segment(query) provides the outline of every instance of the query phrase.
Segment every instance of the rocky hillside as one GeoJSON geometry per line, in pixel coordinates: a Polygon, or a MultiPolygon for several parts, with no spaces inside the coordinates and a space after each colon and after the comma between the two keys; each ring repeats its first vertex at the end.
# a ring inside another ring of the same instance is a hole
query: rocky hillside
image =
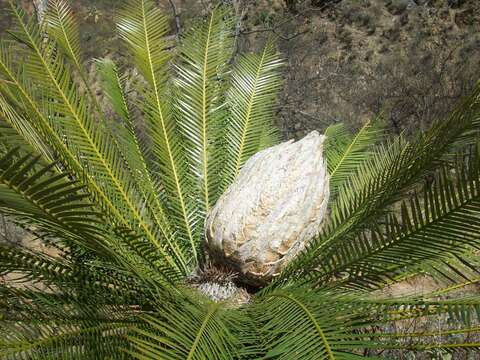
{"type": "MultiPolygon", "coordinates": [[[[278,121],[285,138],[298,137],[313,129],[323,129],[333,122],[345,122],[355,128],[367,118],[381,117],[394,132],[412,132],[429,126],[433,120],[444,117],[460,97],[468,92],[480,75],[480,1],[474,0],[223,0],[233,5],[239,18],[236,35],[238,46],[244,49],[257,49],[270,36],[277,37],[280,49],[286,60],[285,78],[286,86],[279,102],[278,121]]],[[[124,0],[71,0],[81,22],[81,32],[87,57],[113,56],[121,50],[114,36],[113,18],[124,0]]],[[[183,30],[193,17],[205,11],[215,1],[205,0],[158,0],[167,14],[176,14],[183,30]]],[[[10,20],[6,0],[0,0],[0,32],[8,27],[10,20]]],[[[18,0],[29,12],[33,11],[30,0],[18,0]]],[[[172,29],[176,29],[176,21],[172,17],[172,29]]]]}
{"type": "Polygon", "coordinates": [[[469,90],[480,75],[480,2],[464,0],[415,1],[411,0],[355,0],[331,1],[314,0],[295,4],[295,8],[289,8],[282,3],[264,0],[264,5],[253,7],[249,17],[244,20],[244,31],[250,37],[263,29],[269,29],[280,37],[280,47],[288,62],[286,74],[286,90],[280,103],[281,107],[278,121],[287,137],[303,135],[306,131],[316,128],[321,129],[333,122],[341,121],[356,126],[367,118],[382,116],[393,131],[417,131],[430,125],[432,121],[446,115],[456,101],[469,90]]]}

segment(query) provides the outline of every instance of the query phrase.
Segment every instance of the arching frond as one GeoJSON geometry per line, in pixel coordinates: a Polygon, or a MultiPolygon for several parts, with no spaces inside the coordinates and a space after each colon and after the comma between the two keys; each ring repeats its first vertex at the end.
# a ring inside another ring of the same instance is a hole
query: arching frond
{"type": "MultiPolygon", "coordinates": [[[[58,53],[54,51],[56,44],[53,40],[45,39],[35,25],[26,22],[20,9],[14,11],[19,26],[16,36],[29,47],[19,48],[29,59],[21,69],[32,81],[32,87],[46,95],[40,101],[41,109],[38,102],[30,91],[34,89],[25,87],[15,79],[16,88],[22,92],[22,96],[26,97],[48,131],[49,136],[56,140],[54,149],[64,156],[66,166],[80,177],[85,175],[86,183],[92,193],[99,197],[104,207],[120,226],[140,229],[156,250],[165,253],[164,259],[175,269],[179,266],[174,255],[168,257],[168,244],[162,243],[157,230],[148,219],[141,214],[143,202],[136,186],[128,172],[114,140],[105,128],[105,123],[96,121],[93,110],[95,105],[90,102],[88,97],[82,96],[65,65],[65,59],[58,53]],[[85,166],[90,170],[84,174],[85,166]],[[69,139],[65,143],[64,138],[69,139]]],[[[6,74],[15,78],[13,70],[6,68],[6,74]]]]}
{"type": "Polygon", "coordinates": [[[48,289],[47,293],[59,298],[66,295],[79,296],[79,292],[88,296],[92,302],[94,297],[99,297],[95,300],[98,305],[116,305],[135,304],[143,300],[142,285],[134,277],[127,275],[105,263],[100,266],[93,260],[85,260],[83,264],[75,260],[65,259],[68,255],[68,250],[55,256],[37,252],[30,249],[12,245],[0,244],[0,274],[6,278],[6,286],[2,293],[3,298],[12,297],[12,302],[2,304],[5,318],[9,316],[20,319],[24,316],[31,320],[42,314],[41,316],[45,315],[46,308],[41,310],[38,306],[50,305],[51,314],[56,314],[55,305],[62,300],[52,301],[45,299],[45,303],[36,304],[36,299],[43,301],[44,292],[37,290],[43,288],[48,289]],[[24,298],[30,307],[23,309],[18,308],[12,309],[7,308],[15,305],[19,298],[24,298]],[[33,295],[28,291],[39,291],[33,295]]]}
{"type": "Polygon", "coordinates": [[[168,218],[168,214],[160,199],[160,194],[162,190],[155,184],[141,148],[141,147],[124,91],[121,78],[115,65],[111,60],[104,59],[96,61],[102,82],[102,86],[108,99],[109,99],[113,109],[120,119],[119,124],[113,121],[109,123],[109,126],[114,128],[120,152],[125,160],[131,174],[143,195],[145,206],[150,209],[153,218],[161,232],[162,236],[168,244],[169,248],[174,252],[184,270],[187,271],[188,267],[188,262],[186,258],[186,250],[180,248],[181,244],[174,243],[172,226],[168,218]]]}
{"type": "Polygon", "coordinates": [[[432,262],[425,262],[416,267],[412,266],[402,272],[399,278],[407,276],[412,276],[412,274],[423,273],[427,274],[443,285],[434,293],[445,294],[459,292],[480,282],[480,260],[476,251],[459,254],[440,261],[432,262]]]}
{"type": "Polygon", "coordinates": [[[478,157],[474,156],[475,160],[468,170],[457,168],[454,179],[445,166],[440,172],[434,184],[426,186],[422,196],[415,194],[411,195],[410,200],[401,204],[401,217],[391,214],[387,216],[383,224],[376,222],[356,237],[338,244],[332,249],[325,248],[318,260],[319,267],[313,276],[318,279],[328,279],[339,274],[347,277],[339,280],[339,284],[350,284],[355,287],[372,286],[377,282],[382,282],[412,268],[418,269],[419,264],[442,264],[454,255],[460,257],[465,253],[474,251],[480,248],[480,217],[479,168],[478,157]]]}
{"type": "MultiPolygon", "coordinates": [[[[261,322],[264,323],[261,330],[265,339],[265,347],[268,351],[265,358],[270,359],[288,359],[295,356],[302,359],[323,359],[328,360],[343,359],[342,354],[335,349],[337,345],[350,340],[348,336],[341,331],[340,322],[331,311],[327,318],[324,314],[321,320],[316,312],[320,303],[310,301],[307,306],[304,298],[298,299],[294,295],[279,293],[269,294],[263,305],[261,322]]],[[[326,308],[323,303],[322,308],[326,308]]]]}
{"type": "MultiPolygon", "coordinates": [[[[442,265],[441,260],[446,260],[453,255],[460,256],[464,253],[480,247],[475,218],[479,215],[472,214],[469,210],[470,202],[475,209],[476,197],[470,197],[456,208],[451,208],[434,215],[432,209],[428,209],[426,214],[420,215],[422,210],[414,205],[409,209],[414,215],[410,215],[405,207],[401,222],[393,216],[387,221],[385,228],[379,227],[372,232],[371,240],[365,235],[356,239],[348,250],[338,246],[343,250],[345,265],[347,262],[354,266],[340,266],[334,271],[345,272],[349,274],[349,279],[339,283],[348,283],[355,287],[372,286],[377,282],[382,282],[406,271],[405,267],[417,267],[418,263],[437,260],[438,266],[442,265]],[[353,255],[349,260],[345,260],[360,246],[372,246],[369,250],[353,255]],[[458,216],[471,216],[469,225],[456,223],[458,216]],[[403,226],[410,227],[410,231],[402,229],[403,226]],[[453,226],[454,222],[457,226],[453,226]]],[[[478,213],[478,209],[472,211],[478,213]]]]}
{"type": "Polygon", "coordinates": [[[266,141],[268,136],[268,128],[272,127],[276,97],[282,83],[279,70],[282,63],[273,44],[269,42],[264,48],[261,54],[250,54],[242,56],[238,61],[232,73],[231,86],[227,95],[227,100],[231,113],[226,132],[227,156],[225,160],[226,175],[226,185],[232,182],[246,161],[254,154],[264,147],[273,145],[270,141],[266,141]]]}
{"type": "Polygon", "coordinates": [[[130,338],[134,346],[134,350],[128,352],[136,359],[176,359],[180,360],[221,359],[238,359],[241,349],[241,339],[236,338],[235,329],[239,326],[238,314],[233,310],[225,309],[221,303],[203,303],[197,300],[193,302],[186,299],[180,302],[163,306],[160,312],[144,317],[146,325],[135,329],[135,337],[130,338]]]}
{"type": "Polygon", "coordinates": [[[165,282],[170,283],[176,278],[171,269],[165,268],[163,256],[158,253],[154,255],[143,237],[129,235],[124,231],[115,231],[109,225],[104,226],[104,216],[95,209],[94,205],[88,200],[89,194],[84,192],[84,186],[77,181],[68,180],[68,173],[58,173],[52,172],[53,164],[47,166],[39,164],[39,157],[33,157],[28,154],[19,154],[17,150],[12,150],[0,159],[0,211],[10,216],[11,221],[33,232],[47,243],[71,250],[79,248],[97,255],[104,261],[119,261],[134,268],[133,274],[143,272],[160,284],[165,282]],[[155,269],[160,273],[151,274],[155,269]],[[125,247],[129,250],[130,254],[126,251],[125,247]]]}
{"type": "Polygon", "coordinates": [[[387,147],[382,146],[377,149],[375,155],[368,161],[363,164],[356,175],[340,189],[338,198],[332,203],[331,222],[322,229],[322,235],[310,243],[303,252],[291,263],[290,268],[284,273],[285,277],[292,275],[291,271],[299,268],[304,275],[310,276],[319,264],[320,255],[327,248],[332,249],[340,243],[345,243],[362,232],[374,220],[389,214],[392,205],[405,196],[407,192],[420,183],[426,174],[437,166],[452,144],[477,125],[477,121],[480,104],[478,93],[480,89],[480,84],[474,93],[464,101],[448,120],[439,123],[412,143],[407,143],[400,138],[387,147]]]}
{"type": "Polygon", "coordinates": [[[78,70],[82,69],[82,62],[79,31],[77,23],[68,4],[63,0],[49,0],[46,14],[45,15],[46,30],[49,36],[55,39],[56,42],[69,59],[73,62],[74,66],[78,70]]]}
{"type": "Polygon", "coordinates": [[[21,358],[38,359],[47,359],[63,357],[69,354],[69,359],[98,359],[98,356],[116,359],[121,359],[126,358],[116,350],[126,345],[123,336],[129,330],[122,324],[106,324],[92,326],[90,327],[86,326],[64,325],[56,323],[50,323],[43,326],[16,325],[9,328],[2,329],[3,336],[0,345],[4,359],[17,359],[21,358]]]}
{"type": "Polygon", "coordinates": [[[129,329],[136,323],[134,306],[145,301],[137,281],[107,269],[93,272],[94,264],[86,264],[34,253],[30,250],[21,250],[0,246],[0,273],[7,276],[7,284],[0,286],[1,322],[0,326],[2,357],[9,359],[25,358],[38,359],[57,357],[82,358],[98,358],[98,356],[107,356],[115,358],[124,358],[117,349],[128,346],[125,337],[129,329]]]}
{"type": "Polygon", "coordinates": [[[92,204],[84,200],[89,196],[81,191],[83,187],[76,181],[66,180],[68,173],[58,174],[52,173],[53,164],[46,166],[39,166],[39,157],[19,154],[15,148],[0,159],[0,206],[3,213],[15,215],[23,222],[30,223],[35,226],[36,230],[60,239],[68,239],[82,246],[95,249],[99,252],[106,245],[102,238],[103,233],[100,225],[102,222],[102,215],[92,208],[92,204]]]}
{"type": "MultiPolygon", "coordinates": [[[[115,114],[122,120],[122,124],[130,131],[132,138],[131,142],[136,142],[136,138],[134,136],[134,124],[133,124],[127,99],[124,88],[124,82],[120,75],[116,64],[111,59],[98,59],[96,62],[98,72],[100,77],[102,88],[115,114]]],[[[133,165],[130,161],[128,166],[132,167],[133,165]]],[[[140,155],[134,154],[141,160],[140,155]]]]}
{"type": "Polygon", "coordinates": [[[477,351],[479,344],[473,343],[464,343],[448,336],[455,335],[460,336],[480,332],[480,328],[476,325],[480,301],[479,297],[445,300],[435,300],[410,298],[387,300],[373,300],[341,296],[337,296],[329,290],[312,291],[308,289],[295,288],[266,294],[259,299],[259,303],[253,309],[254,317],[258,322],[267,353],[263,358],[280,359],[289,359],[297,357],[303,359],[344,359],[379,358],[374,356],[357,356],[359,349],[371,349],[375,350],[398,349],[425,350],[429,348],[448,349],[456,348],[477,351]],[[427,318],[431,321],[446,314],[452,319],[467,326],[460,329],[446,325],[443,329],[427,330],[418,333],[405,327],[402,331],[390,331],[390,326],[409,319],[427,318]],[[431,336],[437,336],[437,342],[432,346],[431,336]],[[405,342],[409,338],[415,342],[405,342]],[[375,327],[380,331],[373,331],[375,327]]]}
{"type": "Polygon", "coordinates": [[[196,260],[196,250],[198,243],[198,220],[195,204],[191,201],[188,171],[185,161],[183,143],[177,132],[175,121],[172,114],[168,85],[168,78],[167,63],[171,57],[168,50],[169,42],[166,38],[169,29],[167,20],[155,6],[151,0],[135,0],[126,6],[117,25],[121,37],[126,43],[135,60],[135,64],[148,85],[141,89],[144,103],[140,106],[146,116],[147,132],[152,142],[155,161],[159,170],[159,180],[167,192],[170,206],[172,210],[172,216],[182,241],[190,246],[193,264],[196,260]]]}
{"type": "Polygon", "coordinates": [[[201,204],[200,211],[204,214],[214,203],[220,194],[221,177],[217,176],[221,172],[224,149],[221,144],[226,115],[224,96],[226,85],[227,64],[231,57],[233,49],[233,39],[230,35],[232,30],[232,20],[227,11],[221,7],[213,10],[209,16],[198,23],[186,34],[182,37],[179,52],[180,59],[176,66],[177,73],[176,84],[177,88],[176,99],[176,107],[178,114],[178,122],[186,140],[185,150],[193,173],[197,181],[197,186],[201,204]]]}
{"type": "MultiPolygon", "coordinates": [[[[0,89],[0,114],[2,121],[1,125],[2,129],[1,136],[4,143],[8,149],[21,148],[27,152],[40,152],[44,158],[50,161],[54,161],[52,151],[44,140],[42,140],[37,131],[35,131],[30,121],[27,120],[24,115],[18,112],[1,93],[0,89]]],[[[8,92],[8,88],[3,90],[8,92]]]]}
{"type": "Polygon", "coordinates": [[[82,50],[81,52],[79,27],[73,13],[71,8],[65,0],[48,0],[48,5],[44,20],[45,30],[50,37],[54,40],[57,47],[62,51],[65,56],[73,65],[75,71],[75,75],[80,78],[83,86],[81,92],[85,92],[88,96],[97,115],[105,122],[106,118],[96,97],[90,86],[83,61],[82,50]]]}
{"type": "Polygon", "coordinates": [[[327,138],[325,148],[325,153],[330,179],[331,194],[335,195],[340,187],[350,179],[351,175],[358,171],[360,165],[372,155],[373,145],[380,140],[381,131],[380,126],[368,120],[353,137],[342,123],[330,126],[326,129],[325,134],[327,138]]]}

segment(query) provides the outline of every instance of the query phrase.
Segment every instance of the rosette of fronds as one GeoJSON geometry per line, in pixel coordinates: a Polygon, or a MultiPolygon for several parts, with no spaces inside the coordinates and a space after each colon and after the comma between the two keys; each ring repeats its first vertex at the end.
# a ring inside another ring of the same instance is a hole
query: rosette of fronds
{"type": "Polygon", "coordinates": [[[15,26],[0,44],[0,210],[7,220],[30,233],[43,247],[0,243],[0,354],[5,359],[75,358],[208,359],[356,359],[395,350],[459,352],[478,351],[479,341],[471,338],[478,333],[479,297],[473,292],[466,298],[455,291],[479,281],[477,250],[480,244],[480,183],[477,135],[480,120],[479,87],[451,114],[415,140],[379,139],[380,128],[368,123],[354,136],[339,124],[328,129],[324,149],[329,175],[331,197],[326,218],[316,233],[267,285],[243,287],[235,271],[226,264],[211,264],[204,242],[204,218],[254,154],[278,143],[273,123],[277,94],[281,87],[281,60],[271,41],[258,53],[234,56],[231,9],[216,6],[173,42],[167,19],[151,0],[130,0],[116,22],[127,55],[119,60],[96,59],[96,75],[101,85],[101,98],[87,75],[88,60],[82,55],[76,21],[65,1],[51,0],[41,24],[11,5],[15,26]],[[400,297],[382,297],[382,288],[425,272],[438,279],[441,285],[434,292],[400,297]],[[427,322],[447,318],[440,329],[392,331],[398,323],[419,319],[427,322]],[[207,289],[221,289],[223,295],[211,298],[202,293],[207,289]],[[237,298],[227,294],[242,294],[244,302],[237,298]]]}

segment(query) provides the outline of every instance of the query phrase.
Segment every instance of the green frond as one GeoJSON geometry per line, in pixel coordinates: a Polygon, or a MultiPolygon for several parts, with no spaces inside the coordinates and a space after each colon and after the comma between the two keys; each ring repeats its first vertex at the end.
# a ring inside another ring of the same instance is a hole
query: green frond
{"type": "Polygon", "coordinates": [[[220,195],[221,185],[221,177],[217,175],[221,173],[224,150],[222,143],[226,114],[224,94],[226,90],[228,63],[233,53],[232,18],[224,8],[219,7],[214,9],[208,17],[199,22],[181,38],[179,49],[179,59],[176,64],[176,107],[178,122],[186,140],[185,149],[191,170],[197,180],[196,185],[201,205],[200,212],[204,215],[220,195]]]}
{"type": "Polygon", "coordinates": [[[72,269],[65,265],[61,259],[54,259],[44,254],[35,253],[28,249],[10,245],[0,244],[0,275],[5,276],[11,274],[18,274],[13,280],[8,281],[9,285],[13,283],[25,283],[34,284],[40,282],[47,286],[52,285],[58,278],[63,276],[67,271],[72,273],[72,269]]]}
{"type": "Polygon", "coordinates": [[[358,171],[339,191],[339,196],[332,202],[330,223],[322,229],[321,235],[310,243],[302,253],[291,264],[283,276],[288,277],[292,275],[292,271],[299,270],[308,277],[313,274],[320,262],[321,254],[328,253],[339,244],[346,244],[353,238],[360,235],[376,219],[381,219],[389,214],[391,210],[391,206],[404,197],[409,191],[422,182],[426,174],[436,168],[452,145],[473,128],[477,127],[477,120],[480,104],[479,95],[480,83],[471,96],[467,98],[447,120],[437,124],[410,144],[399,138],[389,145],[381,145],[377,147],[374,154],[370,159],[363,163],[358,171]]]}
{"type": "Polygon", "coordinates": [[[381,129],[378,123],[374,123],[367,121],[353,137],[343,124],[338,124],[330,126],[326,129],[325,134],[327,138],[325,148],[325,156],[327,160],[327,164],[330,177],[330,182],[331,194],[335,195],[340,187],[350,179],[351,175],[358,171],[360,165],[372,155],[373,145],[378,142],[381,134],[381,129]]]}
{"type": "MultiPolygon", "coordinates": [[[[76,156],[66,145],[63,140],[65,136],[57,124],[52,121],[49,116],[50,110],[45,102],[37,100],[36,93],[37,89],[30,79],[24,76],[16,76],[23,71],[23,67],[16,69],[14,58],[15,60],[17,50],[16,46],[8,45],[4,43],[0,43],[0,73],[4,79],[1,89],[2,95],[0,99],[2,115],[14,128],[20,129],[26,129],[26,132],[21,132],[25,139],[33,137],[41,137],[48,146],[55,150],[60,159],[71,168],[77,171],[81,172],[82,166],[76,156]],[[11,104],[15,104],[14,108],[11,104]]],[[[45,151],[34,141],[30,143],[38,153],[45,153],[45,151]]],[[[50,155],[46,155],[48,159],[50,155]]]]}
{"type": "Polygon", "coordinates": [[[147,0],[136,0],[130,1],[126,4],[117,21],[117,28],[120,36],[128,47],[134,59],[134,63],[142,75],[149,84],[158,91],[162,91],[161,86],[165,81],[168,73],[166,65],[170,59],[172,55],[166,50],[171,44],[167,38],[169,30],[168,20],[155,5],[153,1],[147,0]]]}
{"type": "Polygon", "coordinates": [[[67,294],[73,294],[77,297],[86,293],[92,302],[95,296],[97,304],[118,305],[135,304],[142,300],[142,287],[132,276],[126,275],[105,263],[100,267],[93,261],[84,260],[84,264],[73,260],[64,259],[69,256],[68,249],[56,257],[17,246],[0,244],[0,275],[6,276],[5,287],[2,294],[3,299],[12,298],[12,302],[7,305],[8,300],[3,304],[4,318],[11,316],[18,318],[24,316],[29,319],[34,319],[38,314],[43,314],[46,309],[41,312],[39,306],[51,305],[51,316],[59,313],[55,308],[61,299],[65,300],[67,294]],[[22,310],[21,308],[10,309],[20,298],[24,298],[29,307],[22,310]],[[55,301],[49,299],[45,292],[39,292],[31,293],[30,289],[43,288],[48,289],[47,293],[55,294],[55,301]]]}
{"type": "Polygon", "coordinates": [[[480,260],[478,257],[477,250],[470,253],[464,253],[448,258],[441,262],[422,264],[417,268],[410,268],[405,271],[407,274],[416,272],[417,273],[424,272],[437,279],[443,285],[440,289],[434,292],[440,294],[448,294],[461,291],[480,282],[480,260]]]}
{"type": "Polygon", "coordinates": [[[49,36],[53,38],[67,57],[72,61],[76,69],[78,70],[82,69],[82,62],[80,42],[79,31],[77,23],[68,4],[63,0],[49,0],[44,21],[46,30],[49,36]]]}
{"type": "Polygon", "coordinates": [[[355,298],[352,296],[338,300],[347,303],[353,303],[365,310],[370,309],[372,313],[370,318],[374,320],[376,324],[384,324],[401,320],[425,317],[432,317],[443,314],[448,314],[450,319],[470,326],[478,320],[480,307],[480,298],[476,295],[470,295],[448,299],[434,298],[427,296],[415,296],[384,299],[380,294],[377,299],[373,298],[355,298]]]}
{"type": "Polygon", "coordinates": [[[188,268],[188,262],[186,258],[186,250],[179,248],[180,244],[174,244],[173,231],[164,205],[160,199],[160,194],[162,190],[155,184],[150,171],[139,141],[128,104],[121,78],[118,73],[116,65],[110,60],[105,59],[96,61],[99,74],[101,78],[102,87],[114,111],[121,118],[119,123],[113,121],[109,123],[110,127],[114,128],[114,133],[116,137],[120,152],[125,160],[131,174],[143,195],[145,206],[149,208],[153,218],[161,232],[163,237],[183,267],[186,272],[188,268]]]}
{"type": "Polygon", "coordinates": [[[476,250],[464,252],[460,254],[446,255],[429,261],[427,260],[413,265],[407,266],[399,271],[397,270],[397,274],[388,279],[383,279],[383,284],[378,284],[383,289],[393,286],[397,283],[404,281],[419,279],[428,279],[434,282],[436,286],[435,290],[428,293],[428,296],[452,296],[467,291],[480,281],[480,270],[479,272],[480,261],[476,250]]]}
{"type": "Polygon", "coordinates": [[[94,209],[91,203],[84,200],[89,196],[82,192],[83,186],[76,181],[66,180],[68,173],[58,174],[52,172],[53,164],[46,166],[38,166],[39,158],[28,155],[21,155],[14,149],[0,158],[0,202],[2,212],[15,216],[22,222],[34,224],[37,231],[41,229],[45,234],[62,239],[69,239],[81,246],[95,249],[99,252],[105,245],[102,239],[103,233],[99,225],[103,222],[103,216],[94,209]]]}
{"type": "Polygon", "coordinates": [[[326,359],[331,360],[340,359],[342,355],[337,355],[330,337],[335,337],[338,343],[340,335],[339,325],[332,316],[330,321],[319,321],[310,308],[292,295],[282,294],[271,294],[269,297],[269,308],[275,309],[281,317],[277,318],[271,312],[265,312],[262,320],[265,324],[262,330],[267,338],[265,347],[269,350],[264,358],[270,359],[274,358],[279,359],[286,359],[290,358],[295,354],[298,358],[305,359],[326,359]],[[303,341],[299,342],[299,335],[302,334],[303,341]],[[292,334],[289,330],[293,330],[299,334],[292,334]]]}
{"type": "Polygon", "coordinates": [[[422,197],[423,205],[418,194],[412,194],[410,200],[401,204],[401,214],[400,218],[392,213],[386,217],[384,224],[376,223],[358,236],[335,246],[334,254],[327,249],[318,259],[319,267],[314,275],[318,280],[325,276],[330,279],[334,274],[340,274],[347,278],[338,281],[343,284],[350,284],[355,287],[370,286],[412,268],[418,269],[421,264],[436,262],[441,265],[454,255],[460,257],[465,253],[480,249],[480,179],[478,157],[475,166],[469,169],[457,169],[454,179],[446,167],[441,170],[434,184],[426,186],[422,197]]]}
{"type": "Polygon", "coordinates": [[[366,316],[362,330],[357,326],[356,336],[363,341],[368,341],[364,348],[381,350],[394,349],[416,351],[426,351],[430,349],[441,349],[449,351],[477,352],[480,344],[466,340],[472,335],[476,337],[480,333],[479,320],[479,297],[473,296],[460,298],[444,300],[436,300],[416,298],[367,300],[357,299],[345,300],[362,308],[364,313],[370,312],[370,316],[366,316]],[[407,325],[417,320],[419,329],[407,325]],[[375,327],[380,327],[383,331],[374,331],[375,327]]]}
{"type": "Polygon", "coordinates": [[[190,246],[190,250],[193,257],[192,266],[196,263],[199,232],[199,221],[195,205],[190,195],[191,187],[189,183],[182,139],[178,136],[176,124],[172,114],[171,103],[169,93],[167,63],[170,59],[170,54],[167,49],[170,44],[166,37],[169,31],[167,18],[162,15],[159,10],[151,0],[136,0],[130,2],[123,11],[117,25],[120,36],[126,43],[134,59],[134,63],[147,84],[141,90],[142,99],[141,109],[144,113],[148,135],[152,143],[154,160],[159,170],[158,177],[168,196],[168,203],[172,212],[171,216],[175,223],[177,230],[180,234],[179,238],[186,245],[190,246]]]}
{"type": "Polygon", "coordinates": [[[105,261],[122,261],[138,269],[131,272],[136,273],[142,270],[142,265],[156,269],[160,272],[155,275],[150,274],[153,270],[145,272],[155,279],[161,283],[176,278],[171,269],[165,268],[164,259],[162,254],[152,252],[144,238],[136,236],[127,235],[125,231],[114,234],[109,226],[104,226],[104,216],[96,211],[94,205],[88,201],[89,195],[83,191],[85,187],[76,181],[67,180],[68,173],[52,173],[53,164],[46,166],[40,166],[38,157],[18,154],[18,150],[12,150],[0,159],[0,209],[2,213],[10,216],[13,222],[33,232],[48,243],[59,244],[65,248],[79,247],[96,254],[105,261]],[[126,245],[131,253],[129,256],[124,248],[126,245]],[[134,255],[140,253],[141,257],[136,259],[134,255]],[[148,266],[144,261],[149,261],[148,266]]]}
{"type": "Polygon", "coordinates": [[[0,287],[1,320],[0,327],[2,358],[12,359],[23,358],[36,359],[65,357],[82,359],[89,358],[94,359],[99,357],[123,358],[120,349],[128,346],[125,336],[132,327],[137,323],[135,305],[147,301],[131,279],[113,276],[111,271],[93,273],[92,267],[76,262],[71,263],[67,260],[34,254],[28,250],[17,252],[2,246],[0,260],[2,273],[15,271],[10,281],[0,287]],[[17,274],[23,275],[25,282],[19,287],[17,274]]]}
{"type": "MultiPolygon", "coordinates": [[[[347,303],[329,293],[315,292],[305,289],[286,289],[285,291],[273,292],[261,297],[252,309],[252,317],[257,321],[262,343],[267,352],[261,359],[316,359],[335,360],[342,359],[346,360],[364,358],[356,354],[357,350],[368,345],[368,340],[364,340],[356,336],[357,325],[364,323],[366,317],[365,308],[353,303],[347,303]]],[[[366,356],[365,358],[376,358],[366,356]]]]}
{"type": "Polygon", "coordinates": [[[44,19],[44,27],[46,32],[55,42],[56,47],[61,51],[73,66],[75,73],[81,80],[83,87],[77,90],[88,95],[97,115],[101,118],[103,122],[106,122],[106,118],[102,110],[97,98],[94,94],[90,86],[83,62],[81,49],[79,28],[71,8],[65,0],[48,0],[48,4],[44,19]]]}
{"type": "Polygon", "coordinates": [[[259,298],[252,311],[263,336],[264,348],[269,349],[264,358],[281,359],[297,358],[302,359],[358,359],[358,350],[367,349],[385,350],[390,349],[406,349],[423,351],[432,346],[431,337],[437,336],[436,348],[445,349],[456,347],[475,350],[479,344],[468,344],[457,340],[459,336],[480,332],[480,327],[477,327],[480,302],[478,297],[444,300],[432,300],[417,298],[378,300],[363,299],[358,297],[338,296],[327,289],[315,291],[303,288],[287,288],[282,291],[275,291],[264,295],[259,298]],[[450,327],[447,322],[441,329],[426,330],[421,332],[412,330],[407,326],[394,330],[401,320],[427,318],[432,322],[442,316],[448,316],[454,324],[465,324],[465,327],[450,327]],[[416,341],[412,344],[404,341],[410,338],[416,341]]]}
{"type": "Polygon", "coordinates": [[[224,308],[223,303],[203,303],[197,300],[184,299],[183,302],[161,305],[160,311],[148,316],[144,316],[145,326],[138,327],[134,330],[135,336],[130,337],[134,348],[129,354],[138,359],[168,359],[189,360],[212,359],[225,360],[238,358],[241,350],[241,339],[236,338],[234,331],[238,326],[238,316],[235,310],[224,308]]]}
{"type": "Polygon", "coordinates": [[[1,141],[10,149],[18,147],[27,152],[37,152],[41,153],[43,157],[49,161],[53,161],[53,155],[51,150],[47,144],[39,135],[32,125],[31,122],[26,119],[25,116],[17,111],[2,94],[2,91],[7,91],[9,90],[4,88],[0,90],[0,118],[2,131],[1,132],[1,141]]]}
{"type": "Polygon", "coordinates": [[[124,324],[106,324],[80,325],[73,325],[51,322],[33,325],[20,323],[14,324],[8,327],[3,325],[0,331],[2,335],[0,345],[3,359],[41,359],[64,358],[68,355],[68,359],[95,359],[101,358],[122,359],[126,358],[118,349],[128,346],[124,339],[125,334],[128,333],[129,327],[124,324]]]}
{"type": "Polygon", "coordinates": [[[227,124],[226,137],[227,154],[225,164],[227,185],[233,181],[246,161],[254,154],[265,147],[273,145],[274,139],[269,140],[268,137],[273,135],[268,129],[273,127],[273,115],[277,95],[282,84],[279,69],[283,64],[279,57],[273,44],[269,41],[264,48],[261,54],[249,54],[241,56],[234,68],[231,77],[231,86],[227,95],[227,100],[231,114],[227,124]]]}
{"type": "Polygon", "coordinates": [[[122,225],[134,228],[138,226],[155,249],[165,254],[164,258],[173,268],[178,267],[175,257],[167,255],[168,245],[161,242],[159,238],[157,229],[140,213],[144,203],[135,184],[125,168],[123,160],[109,131],[105,130],[105,123],[97,122],[92,112],[95,107],[90,101],[79,92],[62,56],[54,51],[57,43],[43,37],[35,25],[25,22],[23,14],[19,9],[14,11],[19,26],[18,35],[29,48],[21,49],[29,59],[22,69],[29,78],[33,80],[33,85],[40,88],[47,97],[41,99],[44,110],[48,111],[48,121],[55,124],[54,128],[50,127],[56,138],[68,138],[67,142],[61,141],[57,142],[55,150],[59,152],[67,152],[69,161],[66,165],[79,177],[85,176],[87,185],[93,194],[97,196],[106,210],[122,225]],[[84,173],[84,168],[88,168],[88,172],[84,173]]]}
{"type": "Polygon", "coordinates": [[[123,80],[120,75],[116,65],[112,60],[108,59],[96,59],[97,70],[100,77],[102,88],[115,114],[122,120],[122,124],[133,133],[134,131],[134,125],[133,125],[129,107],[124,89],[123,80]]]}
{"type": "MultiPolygon", "coordinates": [[[[78,88],[78,92],[85,93],[88,95],[97,115],[103,123],[108,123],[107,119],[97,98],[90,86],[88,76],[83,65],[80,43],[80,36],[77,22],[69,5],[63,0],[49,0],[47,10],[44,21],[46,33],[55,41],[55,45],[61,50],[66,57],[73,65],[75,72],[73,77],[74,81],[76,74],[84,85],[78,88]]],[[[110,132],[109,126],[102,129],[107,132],[110,132]]],[[[112,139],[115,143],[115,138],[112,139]]]]}

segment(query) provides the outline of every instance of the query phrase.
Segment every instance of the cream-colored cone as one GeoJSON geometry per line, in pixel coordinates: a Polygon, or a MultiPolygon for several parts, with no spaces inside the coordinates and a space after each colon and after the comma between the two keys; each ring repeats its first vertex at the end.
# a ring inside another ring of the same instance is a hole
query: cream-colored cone
{"type": "Polygon", "coordinates": [[[245,281],[255,285],[263,285],[279,274],[285,266],[319,231],[326,213],[329,195],[329,180],[326,163],[323,157],[323,145],[325,137],[314,131],[298,142],[289,141],[261,151],[248,160],[235,181],[220,198],[208,214],[206,222],[206,241],[208,250],[213,259],[238,271],[245,281]]]}

